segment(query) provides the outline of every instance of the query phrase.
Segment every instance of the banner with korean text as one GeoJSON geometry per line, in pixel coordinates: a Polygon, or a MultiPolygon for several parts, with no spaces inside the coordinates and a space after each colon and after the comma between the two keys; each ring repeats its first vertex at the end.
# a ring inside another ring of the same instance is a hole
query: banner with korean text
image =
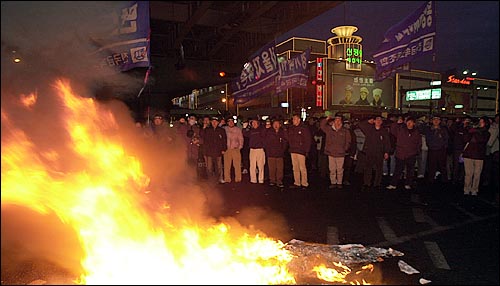
{"type": "Polygon", "coordinates": [[[276,92],[280,92],[285,90],[289,88],[298,88],[307,89],[307,85],[309,74],[308,63],[311,49],[307,49],[302,53],[294,56],[289,59],[279,62],[279,72],[277,78],[276,92]]]}
{"type": "Polygon", "coordinates": [[[275,44],[273,40],[251,56],[241,72],[240,77],[231,83],[231,88],[236,104],[242,104],[264,93],[274,91],[276,84],[276,77],[279,73],[279,69],[275,49],[275,44]]]}
{"type": "Polygon", "coordinates": [[[383,42],[378,50],[373,56],[376,66],[375,80],[380,81],[395,74],[402,66],[409,63],[417,58],[433,51],[435,42],[436,28],[435,5],[434,1],[427,1],[413,13],[399,23],[393,26],[385,33],[383,42]]]}
{"type": "Polygon", "coordinates": [[[150,51],[149,47],[150,39],[150,20],[149,1],[123,1],[123,5],[119,5],[112,14],[113,21],[116,26],[109,35],[103,39],[98,39],[99,47],[94,53],[98,58],[100,67],[114,67],[120,71],[126,71],[138,67],[150,67],[150,51]]]}

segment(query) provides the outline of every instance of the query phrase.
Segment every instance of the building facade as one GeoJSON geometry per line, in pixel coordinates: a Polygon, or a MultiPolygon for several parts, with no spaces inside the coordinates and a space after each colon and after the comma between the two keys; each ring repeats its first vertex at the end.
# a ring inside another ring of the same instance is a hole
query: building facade
{"type": "Polygon", "coordinates": [[[243,104],[236,105],[226,85],[217,86],[194,91],[190,95],[172,100],[174,104],[196,109],[218,108],[224,114],[245,117],[280,117],[286,119],[297,113],[303,117],[318,116],[341,113],[348,117],[362,117],[367,115],[397,113],[435,114],[454,116],[467,114],[472,116],[493,115],[498,112],[498,81],[458,75],[452,72],[444,73],[411,69],[407,66],[394,76],[381,81],[375,81],[376,66],[374,62],[363,59],[362,38],[353,34],[358,30],[356,26],[338,26],[330,31],[335,35],[326,41],[314,39],[293,37],[275,46],[278,62],[289,59],[303,52],[307,49],[311,49],[309,61],[309,78],[307,88],[291,88],[278,92],[274,91],[263,94],[243,104]]]}

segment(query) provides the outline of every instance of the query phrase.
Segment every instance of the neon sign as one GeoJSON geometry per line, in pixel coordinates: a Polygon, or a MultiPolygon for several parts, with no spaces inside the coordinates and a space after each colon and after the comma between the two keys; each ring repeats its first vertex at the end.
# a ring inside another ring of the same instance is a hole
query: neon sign
{"type": "Polygon", "coordinates": [[[456,75],[449,75],[448,78],[447,82],[450,83],[459,84],[470,85],[474,78],[470,77],[467,77],[463,79],[459,79],[454,76],[456,75]]]}
{"type": "Polygon", "coordinates": [[[345,49],[344,53],[346,60],[346,70],[352,70],[361,71],[362,57],[362,48],[361,44],[355,43],[349,43],[345,44],[345,49]]]}
{"type": "Polygon", "coordinates": [[[424,100],[428,100],[432,99],[432,100],[441,98],[441,88],[437,88],[435,89],[414,90],[408,91],[406,93],[406,101],[424,100]]]}
{"type": "MultiPolygon", "coordinates": [[[[319,81],[323,81],[323,58],[317,58],[316,75],[316,80],[319,81]]],[[[319,107],[323,105],[323,86],[319,84],[320,85],[316,85],[316,106],[319,107]]]]}

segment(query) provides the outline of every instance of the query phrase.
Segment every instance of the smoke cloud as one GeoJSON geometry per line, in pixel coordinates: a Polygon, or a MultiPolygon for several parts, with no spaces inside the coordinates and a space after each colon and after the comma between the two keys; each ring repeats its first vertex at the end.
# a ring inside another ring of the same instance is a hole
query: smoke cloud
{"type": "MultiPolygon", "coordinates": [[[[20,131],[33,146],[29,156],[38,160],[50,174],[55,174],[64,180],[66,174],[86,171],[92,164],[75,152],[67,126],[67,108],[56,94],[55,81],[60,78],[68,79],[75,94],[84,98],[95,98],[95,87],[104,84],[118,84],[125,89],[139,91],[141,83],[127,75],[111,70],[96,70],[92,54],[96,49],[95,40],[108,35],[113,28],[108,12],[116,8],[117,2],[19,2],[1,2],[2,44],[2,125],[2,178],[4,173],[4,155],[18,138],[20,131]],[[12,62],[14,55],[22,58],[20,63],[12,62]],[[32,99],[34,104],[21,104],[32,99]]],[[[157,226],[162,226],[166,217],[174,228],[186,225],[195,225],[201,228],[210,227],[219,222],[230,224],[234,233],[257,232],[265,231],[273,235],[285,235],[284,220],[277,214],[261,210],[242,211],[241,216],[234,218],[213,217],[223,209],[225,203],[223,197],[211,183],[199,183],[194,169],[186,165],[186,152],[183,138],[169,148],[144,135],[144,130],[135,127],[129,108],[121,100],[93,101],[98,111],[98,118],[88,118],[88,120],[99,120],[98,132],[123,147],[127,155],[137,158],[150,182],[138,197],[137,205],[145,210],[156,220],[157,226]]],[[[11,192],[16,190],[6,190],[2,181],[2,282],[24,284],[37,279],[43,279],[53,283],[62,282],[56,275],[77,274],[81,271],[79,263],[83,252],[76,235],[77,231],[64,223],[53,214],[43,215],[24,206],[13,206],[4,200],[3,191],[11,192]],[[32,269],[37,261],[43,261],[44,269],[32,269]],[[28,267],[33,270],[31,275],[18,275],[28,267]]]]}
{"type": "Polygon", "coordinates": [[[24,92],[28,89],[39,88],[56,77],[64,77],[76,80],[82,86],[95,90],[106,85],[112,85],[122,92],[129,92],[137,94],[141,86],[141,81],[127,74],[118,72],[111,67],[101,68],[96,67],[100,58],[95,53],[105,39],[109,38],[117,23],[112,12],[120,11],[118,7],[124,3],[119,1],[107,1],[103,2],[91,1],[5,1],[1,3],[2,45],[2,89],[9,88],[24,92]],[[14,56],[22,60],[18,63],[13,62],[14,56]]]}

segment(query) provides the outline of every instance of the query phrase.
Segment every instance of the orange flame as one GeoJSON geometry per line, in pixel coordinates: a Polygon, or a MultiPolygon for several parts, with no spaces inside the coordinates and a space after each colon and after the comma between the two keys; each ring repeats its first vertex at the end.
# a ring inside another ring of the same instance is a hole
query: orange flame
{"type": "MultiPolygon", "coordinates": [[[[41,151],[28,135],[16,126],[2,107],[2,125],[7,131],[2,130],[2,165],[1,196],[2,204],[13,204],[25,206],[42,214],[54,213],[66,224],[75,230],[84,253],[81,262],[83,273],[73,282],[84,284],[296,284],[295,276],[286,267],[294,257],[281,241],[269,238],[262,234],[253,235],[234,229],[228,223],[212,223],[207,226],[191,221],[187,218],[170,219],[174,216],[168,203],[161,204],[157,210],[146,210],[143,204],[148,198],[144,193],[151,180],[144,172],[141,163],[136,157],[129,155],[120,139],[105,134],[118,128],[114,115],[108,111],[103,111],[93,99],[80,97],[73,92],[69,83],[59,79],[54,86],[63,109],[64,131],[70,139],[67,146],[75,155],[74,166],[69,171],[58,168],[58,161],[66,154],[56,148],[41,151]]],[[[319,278],[325,281],[347,283],[346,277],[352,270],[341,263],[334,263],[338,270],[321,265],[313,268],[319,278]]],[[[21,103],[29,113],[37,102],[37,94],[19,97],[21,103]]],[[[366,265],[363,269],[373,271],[373,265],[366,265]]],[[[369,284],[363,280],[361,284],[369,284]]]]}
{"type": "MultiPolygon", "coordinates": [[[[284,243],[262,236],[245,234],[237,236],[231,233],[231,226],[221,223],[206,227],[187,223],[181,226],[176,226],[166,218],[165,209],[159,210],[153,215],[140,206],[146,196],[137,190],[143,190],[149,183],[149,177],[143,173],[141,164],[136,158],[129,155],[121,144],[104,135],[106,130],[116,128],[116,121],[112,113],[102,113],[93,99],[80,97],[74,94],[68,82],[57,80],[55,88],[64,108],[65,129],[70,138],[70,148],[77,154],[79,167],[74,170],[63,172],[55,169],[51,164],[63,155],[57,149],[39,152],[25,132],[15,127],[2,109],[2,123],[8,130],[2,138],[2,204],[14,204],[26,206],[42,214],[53,213],[76,231],[85,255],[80,261],[84,271],[74,282],[85,284],[170,284],[174,283],[191,284],[224,283],[273,284],[286,284],[295,283],[295,279],[287,270],[286,266],[293,256],[283,247],[284,243]],[[159,216],[165,220],[160,226],[154,221],[159,216]]],[[[34,96],[21,99],[26,106],[32,106],[36,101],[34,96]]]]}

